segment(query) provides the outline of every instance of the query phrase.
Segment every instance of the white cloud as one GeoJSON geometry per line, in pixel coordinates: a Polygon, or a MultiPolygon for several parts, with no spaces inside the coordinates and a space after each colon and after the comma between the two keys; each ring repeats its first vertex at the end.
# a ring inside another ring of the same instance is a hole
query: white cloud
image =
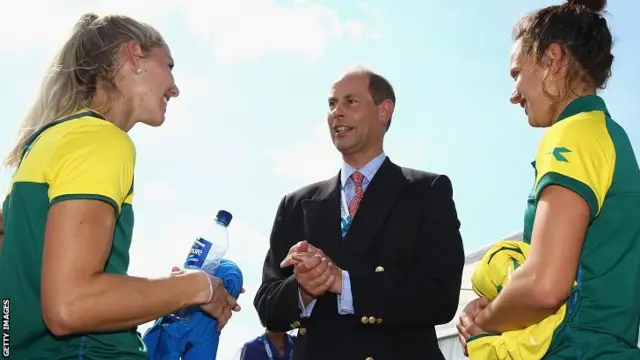
{"type": "MultiPolygon", "coordinates": [[[[0,45],[0,53],[7,52],[17,52],[36,43],[41,44],[53,41],[59,41],[60,37],[60,24],[56,24],[57,20],[64,24],[66,18],[61,10],[56,10],[52,0],[44,0],[40,1],[18,1],[11,4],[11,11],[7,5],[3,6],[5,12],[11,12],[11,16],[4,16],[0,24],[0,31],[3,35],[0,45]],[[51,26],[41,26],[41,24],[51,24],[51,26]]],[[[73,23],[66,22],[67,29],[70,30],[73,23]]]]}
{"type": "Polygon", "coordinates": [[[291,144],[280,147],[270,147],[266,150],[273,162],[273,170],[276,176],[304,185],[332,177],[336,174],[341,160],[339,152],[335,148],[331,141],[328,128],[326,124],[323,123],[315,127],[309,138],[299,139],[291,144]]]}
{"type": "Polygon", "coordinates": [[[347,34],[354,39],[358,40],[362,38],[365,28],[363,23],[358,21],[348,20],[350,21],[345,22],[344,25],[344,29],[347,34]]]}
{"type": "Polygon", "coordinates": [[[0,34],[12,34],[4,36],[0,45],[0,53],[7,53],[21,51],[34,46],[44,45],[48,47],[54,47],[63,42],[70,33],[75,23],[83,13],[94,12],[98,14],[113,13],[126,14],[142,21],[154,22],[158,20],[161,15],[169,13],[178,2],[173,0],[162,0],[154,1],[154,6],[149,6],[148,2],[140,0],[101,0],[88,2],[79,0],[68,0],[64,2],[58,2],[54,0],[28,0],[12,2],[11,8],[5,7],[5,11],[10,11],[11,16],[5,16],[0,24],[0,34]]]}
{"type": "Polygon", "coordinates": [[[358,39],[362,38],[365,26],[357,20],[343,21],[334,10],[324,5],[311,2],[295,2],[290,5],[281,5],[273,0],[194,0],[178,4],[177,0],[157,0],[152,7],[144,0],[104,0],[88,2],[73,0],[60,4],[52,0],[17,1],[12,7],[10,16],[0,23],[0,31],[5,34],[19,34],[19,36],[6,36],[0,44],[0,52],[17,52],[35,45],[59,44],[64,40],[81,14],[90,11],[100,14],[111,13],[122,13],[150,23],[162,31],[184,19],[192,35],[211,46],[214,55],[225,63],[256,58],[272,51],[291,54],[301,54],[313,58],[321,56],[330,42],[347,37],[358,39]]]}
{"type": "Polygon", "coordinates": [[[315,58],[323,54],[329,42],[346,36],[357,37],[361,36],[363,25],[356,21],[343,22],[336,12],[326,6],[315,3],[298,2],[290,6],[283,6],[271,0],[238,0],[234,1],[212,0],[207,2],[185,3],[188,23],[194,34],[212,43],[214,54],[225,62],[231,62],[258,57],[270,51],[276,51],[280,53],[300,53],[315,58]]]}

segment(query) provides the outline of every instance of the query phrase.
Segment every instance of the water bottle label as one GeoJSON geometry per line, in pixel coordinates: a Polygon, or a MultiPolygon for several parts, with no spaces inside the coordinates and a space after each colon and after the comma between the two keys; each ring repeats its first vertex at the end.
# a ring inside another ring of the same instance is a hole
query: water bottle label
{"type": "Polygon", "coordinates": [[[197,238],[192,247],[187,258],[186,263],[186,267],[197,268],[202,268],[210,250],[212,246],[212,243],[202,238],[197,238]]]}

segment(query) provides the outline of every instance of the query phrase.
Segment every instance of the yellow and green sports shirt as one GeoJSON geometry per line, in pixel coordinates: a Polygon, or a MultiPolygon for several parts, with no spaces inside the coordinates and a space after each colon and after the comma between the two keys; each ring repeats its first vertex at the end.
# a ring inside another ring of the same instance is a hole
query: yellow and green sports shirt
{"type": "Polygon", "coordinates": [[[580,258],[575,290],[567,301],[566,315],[562,323],[555,331],[551,345],[545,359],[640,359],[640,350],[637,345],[640,322],[640,170],[630,141],[624,129],[612,119],[603,99],[595,95],[581,97],[570,103],[560,116],[558,121],[546,131],[542,139],[534,162],[535,174],[535,183],[527,205],[525,216],[524,241],[530,243],[537,204],[543,190],[550,185],[562,186],[580,195],[589,204],[591,216],[580,258]]]}
{"type": "Polygon", "coordinates": [[[57,338],[47,328],[42,318],[40,285],[45,227],[49,208],[54,203],[74,199],[95,199],[112,204],[117,219],[111,251],[104,267],[105,273],[126,274],[128,268],[134,218],[132,209],[135,150],[133,143],[126,133],[94,112],[83,111],[54,122],[33,136],[13,177],[3,207],[5,236],[0,253],[0,297],[9,300],[9,342],[10,358],[23,360],[38,359],[147,359],[146,349],[136,329],[102,334],[82,334],[57,338]]]}

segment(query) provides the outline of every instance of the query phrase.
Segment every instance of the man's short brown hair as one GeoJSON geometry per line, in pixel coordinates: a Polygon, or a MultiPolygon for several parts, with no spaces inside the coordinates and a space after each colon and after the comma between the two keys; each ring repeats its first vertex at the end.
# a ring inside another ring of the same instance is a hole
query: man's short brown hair
{"type": "MultiPolygon", "coordinates": [[[[390,100],[395,107],[396,102],[396,98],[394,90],[390,82],[383,76],[369,69],[363,68],[357,68],[349,73],[367,75],[369,79],[368,91],[375,105],[379,105],[386,100],[390,100]]],[[[391,123],[392,115],[391,113],[387,126],[387,131],[389,128],[391,123]]]]}

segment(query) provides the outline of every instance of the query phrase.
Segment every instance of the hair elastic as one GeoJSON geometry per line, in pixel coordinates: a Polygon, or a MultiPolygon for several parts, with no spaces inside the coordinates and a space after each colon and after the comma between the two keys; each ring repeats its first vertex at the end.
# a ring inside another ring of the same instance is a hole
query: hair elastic
{"type": "Polygon", "coordinates": [[[203,269],[202,271],[204,275],[205,275],[208,282],[210,292],[209,299],[203,304],[207,304],[210,303],[213,297],[213,287],[212,283],[211,278],[203,269]]]}

